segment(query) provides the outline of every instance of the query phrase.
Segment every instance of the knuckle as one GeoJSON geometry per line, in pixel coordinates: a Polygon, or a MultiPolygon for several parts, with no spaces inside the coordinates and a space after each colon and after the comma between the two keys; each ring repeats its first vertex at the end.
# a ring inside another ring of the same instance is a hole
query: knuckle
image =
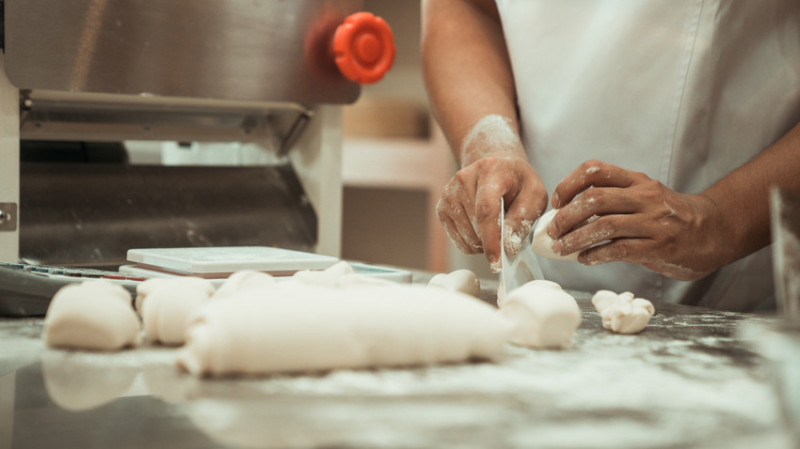
{"type": "Polygon", "coordinates": [[[492,213],[493,209],[493,205],[486,199],[482,199],[476,203],[475,210],[475,220],[479,223],[485,223],[489,221],[493,218],[492,213]]]}
{"type": "Polygon", "coordinates": [[[564,227],[566,223],[565,213],[561,212],[559,212],[554,215],[552,219],[552,223],[555,227],[556,230],[560,231],[565,228],[564,227]]]}
{"type": "Polygon", "coordinates": [[[648,204],[658,204],[664,200],[664,196],[663,192],[657,185],[653,185],[648,183],[648,184],[643,185],[641,189],[639,189],[639,193],[641,200],[648,204]]]}
{"type": "Polygon", "coordinates": [[[472,177],[471,170],[467,169],[468,168],[464,168],[457,171],[453,177],[453,181],[458,185],[465,185],[469,182],[472,177]]]}
{"type": "Polygon", "coordinates": [[[612,220],[601,219],[593,224],[594,228],[595,226],[594,233],[598,240],[606,240],[614,236],[616,228],[612,220]]]}
{"type": "Polygon", "coordinates": [[[631,249],[629,243],[623,240],[615,242],[610,249],[610,254],[613,259],[620,260],[625,260],[630,256],[632,247],[631,249]]]}
{"type": "Polygon", "coordinates": [[[582,193],[580,197],[582,202],[584,202],[587,204],[592,204],[598,206],[603,206],[609,201],[608,196],[605,189],[592,188],[587,190],[582,193]]]}
{"type": "Polygon", "coordinates": [[[581,167],[586,173],[590,173],[599,171],[607,168],[609,164],[603,161],[595,159],[589,159],[583,163],[581,167]]]}

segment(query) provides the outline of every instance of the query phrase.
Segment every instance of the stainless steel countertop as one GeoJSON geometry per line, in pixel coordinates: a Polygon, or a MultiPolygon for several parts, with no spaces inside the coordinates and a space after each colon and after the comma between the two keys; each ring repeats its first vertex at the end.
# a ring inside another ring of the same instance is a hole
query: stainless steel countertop
{"type": "MultiPolygon", "coordinates": [[[[772,318],[674,305],[656,305],[656,314],[642,335],[616,335],[604,330],[586,295],[577,294],[584,318],[568,351],[537,351],[509,346],[507,356],[493,362],[393,370],[338,371],[322,374],[255,379],[199,380],[178,371],[174,365],[175,349],[150,346],[111,354],[46,350],[41,340],[41,319],[0,319],[0,448],[97,448],[323,447],[383,447],[466,448],[557,447],[561,448],[736,447],[790,448],[793,443],[782,418],[766,360],[754,353],[739,330],[744,325],[770,324],[772,318]]],[[[492,301],[493,284],[484,291],[484,299],[492,301]]]]}

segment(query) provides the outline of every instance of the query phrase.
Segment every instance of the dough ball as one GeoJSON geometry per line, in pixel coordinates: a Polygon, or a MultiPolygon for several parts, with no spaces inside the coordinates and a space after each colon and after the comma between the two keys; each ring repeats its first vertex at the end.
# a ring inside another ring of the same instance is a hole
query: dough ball
{"type": "Polygon", "coordinates": [[[429,281],[428,286],[439,287],[452,291],[458,291],[476,297],[480,297],[481,289],[480,282],[476,274],[469,270],[465,269],[459,269],[447,274],[437,274],[429,281]]]}
{"type": "Polygon", "coordinates": [[[227,297],[240,291],[251,289],[269,289],[275,285],[277,281],[269,274],[262,272],[250,270],[243,270],[234,273],[228,277],[224,283],[217,289],[212,298],[217,299],[227,297]]]}
{"type": "Polygon", "coordinates": [[[607,290],[601,290],[596,292],[592,299],[593,304],[602,317],[603,323],[603,327],[617,333],[632,334],[641,332],[645,328],[655,311],[653,304],[648,300],[640,298],[635,298],[633,293],[629,292],[624,292],[620,294],[607,290]]]}
{"type": "Polygon", "coordinates": [[[139,317],[143,317],[143,305],[146,298],[152,291],[157,290],[159,286],[169,282],[171,278],[150,278],[138,284],[136,288],[136,297],[134,303],[135,310],[139,317]]]}
{"type": "Polygon", "coordinates": [[[581,313],[575,298],[563,290],[560,285],[554,282],[543,280],[533,280],[509,293],[503,302],[501,308],[501,313],[516,325],[511,341],[514,344],[538,349],[545,348],[566,348],[570,346],[572,337],[581,322],[581,313]]]}
{"type": "Polygon", "coordinates": [[[576,261],[580,252],[575,252],[563,256],[553,251],[552,246],[554,241],[547,233],[547,228],[557,213],[558,209],[551,209],[539,218],[535,229],[533,235],[531,247],[535,253],[543,257],[559,260],[569,260],[576,261]]]}
{"type": "Polygon", "coordinates": [[[140,322],[131,306],[131,295],[121,286],[102,280],[94,280],[76,284],[71,284],[62,288],[54,295],[45,317],[43,339],[48,346],[54,348],[81,349],[103,351],[112,351],[137,344],[140,327],[140,322]]]}
{"type": "Polygon", "coordinates": [[[202,308],[188,330],[187,342],[178,359],[178,365],[195,375],[213,375],[289,373],[380,367],[414,366],[466,361],[472,358],[489,358],[502,352],[513,327],[493,307],[463,293],[404,284],[374,285],[359,284],[334,287],[287,281],[279,283],[266,297],[263,292],[245,291],[223,301],[215,301],[202,308]]]}
{"type": "Polygon", "coordinates": [[[213,286],[208,280],[194,277],[182,277],[180,278],[166,278],[149,280],[144,283],[154,281],[149,286],[139,290],[140,294],[144,290],[145,296],[141,301],[142,314],[145,333],[148,339],[153,342],[159,342],[166,345],[180,345],[184,343],[187,324],[192,313],[202,305],[209,301],[215,290],[213,286]]]}

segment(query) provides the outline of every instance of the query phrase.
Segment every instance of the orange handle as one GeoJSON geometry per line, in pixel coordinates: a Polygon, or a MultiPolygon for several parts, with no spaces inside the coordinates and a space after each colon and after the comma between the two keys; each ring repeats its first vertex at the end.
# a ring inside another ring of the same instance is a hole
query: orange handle
{"type": "Polygon", "coordinates": [[[392,66],[395,55],[395,48],[393,34],[388,24],[381,18],[367,12],[360,12],[351,15],[336,29],[333,39],[333,49],[336,63],[340,71],[347,79],[363,84],[378,82],[392,66]]]}

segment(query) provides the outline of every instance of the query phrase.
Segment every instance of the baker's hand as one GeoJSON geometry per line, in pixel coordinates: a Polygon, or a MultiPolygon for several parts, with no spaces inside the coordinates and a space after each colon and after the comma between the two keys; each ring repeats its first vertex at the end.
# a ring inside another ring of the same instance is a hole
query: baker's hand
{"type": "Polygon", "coordinates": [[[560,209],[548,229],[548,234],[556,240],[552,249],[563,255],[581,250],[578,261],[589,266],[616,261],[636,263],[674,279],[696,280],[719,268],[725,259],[724,253],[733,243],[725,241],[724,220],[712,199],[699,195],[680,194],[643,174],[630,171],[599,161],[587,161],[561,181],[553,193],[552,206],[560,209]]]}
{"type": "Polygon", "coordinates": [[[460,250],[468,254],[484,253],[493,271],[498,273],[501,267],[500,256],[500,197],[504,198],[506,227],[503,231],[507,252],[514,254],[519,251],[522,240],[530,231],[532,224],[546,208],[547,193],[538,175],[526,158],[508,152],[498,152],[485,155],[459,170],[445,186],[436,207],[437,215],[449,236],[460,250]]]}

